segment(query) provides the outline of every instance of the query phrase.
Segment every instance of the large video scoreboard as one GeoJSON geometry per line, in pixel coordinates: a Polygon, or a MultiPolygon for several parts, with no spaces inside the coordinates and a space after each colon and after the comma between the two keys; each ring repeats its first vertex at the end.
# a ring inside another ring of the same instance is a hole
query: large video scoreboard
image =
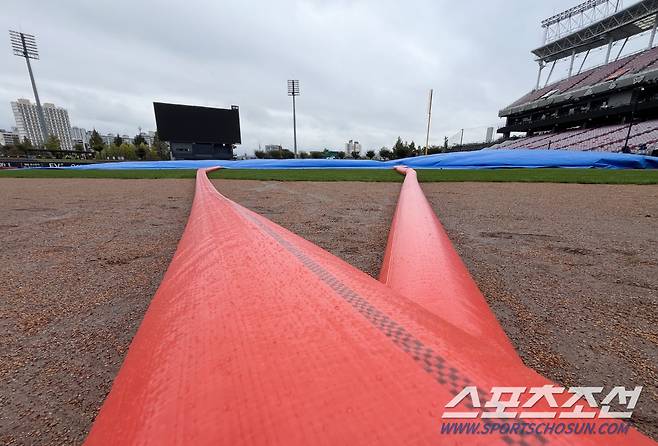
{"type": "Polygon", "coordinates": [[[180,159],[232,159],[234,144],[241,144],[239,109],[236,105],[227,109],[154,102],[154,109],[159,139],[170,142],[173,157],[180,159]]]}

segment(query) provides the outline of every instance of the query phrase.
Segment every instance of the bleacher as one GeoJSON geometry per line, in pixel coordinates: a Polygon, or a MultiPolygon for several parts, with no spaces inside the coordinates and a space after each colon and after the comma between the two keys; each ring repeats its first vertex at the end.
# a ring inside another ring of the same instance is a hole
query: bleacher
{"type": "Polygon", "coordinates": [[[607,0],[585,2],[542,21],[543,41],[541,46],[531,51],[538,66],[535,88],[498,112],[506,122],[496,130],[504,139],[492,146],[493,149],[553,149],[616,152],[627,151],[646,154],[658,153],[658,48],[655,44],[658,25],[658,0],[640,0],[624,8],[607,0]],[[580,72],[580,68],[587,61],[591,51],[604,56],[606,63],[580,72]],[[557,62],[569,64],[569,77],[549,83],[557,62]],[[605,11],[595,19],[597,5],[605,5],[605,11]],[[572,28],[574,17],[581,21],[572,28]],[[628,52],[641,47],[646,49],[633,53],[628,52]],[[516,134],[526,134],[523,138],[512,137],[516,134]],[[591,16],[583,21],[585,11],[591,16]],[[633,38],[630,49],[626,45],[633,38]],[[582,62],[575,63],[577,55],[582,62]]]}
{"type": "Polygon", "coordinates": [[[580,88],[593,86],[601,82],[613,80],[622,76],[628,75],[632,75],[658,67],[658,46],[620,59],[601,66],[596,67],[562,80],[553,83],[528,93],[510,105],[509,107],[525,104],[536,100],[542,98],[548,97],[552,95],[566,93],[580,88]]]}
{"type": "MultiPolygon", "coordinates": [[[[629,124],[617,124],[588,129],[578,129],[559,132],[552,132],[526,137],[507,140],[490,147],[492,149],[555,149],[589,151],[621,152],[628,134],[629,124]]],[[[631,126],[631,131],[628,141],[628,145],[632,152],[649,154],[658,147],[658,119],[655,119],[637,123],[631,126]]]]}

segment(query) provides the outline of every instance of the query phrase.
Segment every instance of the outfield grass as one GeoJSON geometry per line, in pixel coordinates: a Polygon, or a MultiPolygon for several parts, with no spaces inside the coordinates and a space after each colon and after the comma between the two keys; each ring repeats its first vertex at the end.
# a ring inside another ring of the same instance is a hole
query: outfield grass
{"type": "MultiPolygon", "coordinates": [[[[620,184],[658,184],[658,170],[619,170],[597,169],[498,169],[476,170],[429,170],[418,170],[419,181],[424,182],[540,182],[565,183],[620,184]]],[[[211,178],[283,181],[357,181],[380,182],[401,182],[403,177],[392,170],[366,169],[315,169],[281,170],[227,169],[210,173],[211,178]]],[[[79,170],[57,169],[26,169],[24,170],[0,170],[0,178],[95,178],[146,179],[194,178],[195,170],[79,170]]]]}

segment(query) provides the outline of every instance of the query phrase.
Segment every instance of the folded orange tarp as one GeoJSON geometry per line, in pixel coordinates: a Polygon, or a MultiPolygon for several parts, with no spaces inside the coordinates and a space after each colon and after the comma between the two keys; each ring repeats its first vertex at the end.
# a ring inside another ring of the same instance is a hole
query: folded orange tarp
{"type": "MultiPolygon", "coordinates": [[[[132,343],[124,363],[88,437],[87,444],[279,444],[283,445],[336,444],[620,444],[615,436],[594,436],[442,435],[439,430],[444,406],[466,385],[476,385],[482,393],[493,386],[541,386],[550,382],[513,359],[498,341],[493,348],[477,330],[461,328],[455,317],[445,318],[433,307],[406,297],[305,240],[218,194],[202,170],[198,172],[194,202],[187,226],[169,268],[132,343]]],[[[650,440],[633,430],[622,439],[630,444],[650,444],[650,440]]]]}

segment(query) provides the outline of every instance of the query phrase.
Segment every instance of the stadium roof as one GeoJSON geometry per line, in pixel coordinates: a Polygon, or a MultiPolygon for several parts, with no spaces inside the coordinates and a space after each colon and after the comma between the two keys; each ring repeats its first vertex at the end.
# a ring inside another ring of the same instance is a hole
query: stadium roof
{"type": "Polygon", "coordinates": [[[644,32],[653,27],[654,16],[658,11],[658,0],[643,0],[622,10],[563,37],[546,44],[532,51],[539,61],[550,62],[571,56],[572,52],[579,53],[605,45],[611,40],[616,41],[644,32]]]}

